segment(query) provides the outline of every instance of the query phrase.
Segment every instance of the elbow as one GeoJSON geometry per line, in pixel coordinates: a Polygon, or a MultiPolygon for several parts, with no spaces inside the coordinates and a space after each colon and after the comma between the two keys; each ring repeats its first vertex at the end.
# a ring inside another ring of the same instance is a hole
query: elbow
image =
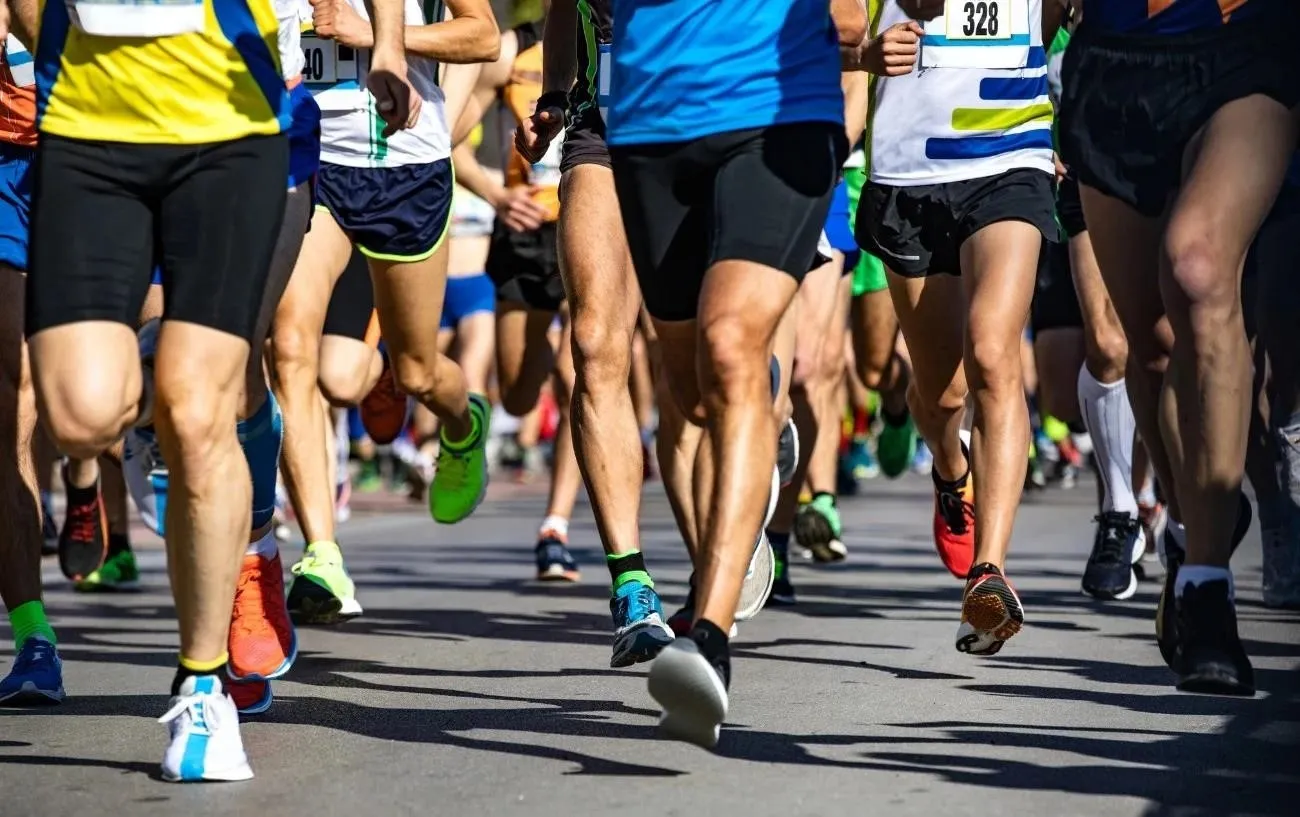
{"type": "Polygon", "coordinates": [[[867,27],[865,15],[855,15],[851,20],[835,21],[840,45],[846,47],[856,47],[860,45],[866,36],[867,27]]]}
{"type": "Polygon", "coordinates": [[[493,63],[499,59],[501,50],[501,35],[495,23],[490,21],[485,21],[475,41],[476,62],[493,63]]]}

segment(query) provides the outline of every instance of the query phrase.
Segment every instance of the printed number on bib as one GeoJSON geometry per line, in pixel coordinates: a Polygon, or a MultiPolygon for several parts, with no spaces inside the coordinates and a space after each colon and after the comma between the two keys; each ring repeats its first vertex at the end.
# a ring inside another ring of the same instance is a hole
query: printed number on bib
{"type": "Polygon", "coordinates": [[[602,120],[608,120],[608,109],[611,93],[611,45],[607,43],[598,45],[598,61],[597,82],[598,104],[602,120]]]}
{"type": "Polygon", "coordinates": [[[356,51],[349,47],[340,45],[334,41],[321,39],[312,35],[303,34],[301,39],[304,59],[302,74],[304,83],[311,85],[331,85],[348,80],[356,80],[358,76],[356,51]]]}
{"type": "Polygon", "coordinates": [[[163,3],[153,0],[64,0],[72,22],[80,31],[97,36],[154,38],[204,32],[206,19],[204,0],[173,0],[163,3]]]}
{"type": "Polygon", "coordinates": [[[1011,40],[1010,0],[949,0],[946,35],[949,40],[1011,40]]]}

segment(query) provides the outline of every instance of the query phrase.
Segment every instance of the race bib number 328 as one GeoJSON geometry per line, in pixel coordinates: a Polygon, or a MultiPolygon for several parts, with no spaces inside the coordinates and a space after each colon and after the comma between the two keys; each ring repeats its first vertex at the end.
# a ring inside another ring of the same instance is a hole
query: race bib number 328
{"type": "Polygon", "coordinates": [[[1012,36],[1010,10],[1010,0],[949,0],[946,15],[946,38],[950,40],[977,41],[989,41],[1010,40],[1012,36]]]}

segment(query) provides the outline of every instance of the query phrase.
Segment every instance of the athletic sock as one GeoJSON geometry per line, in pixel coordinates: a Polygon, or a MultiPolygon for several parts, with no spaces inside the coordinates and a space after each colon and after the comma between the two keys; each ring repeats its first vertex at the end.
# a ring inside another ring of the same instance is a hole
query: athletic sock
{"type": "Polygon", "coordinates": [[[551,533],[566,541],[569,525],[569,520],[562,516],[552,514],[544,518],[539,528],[539,536],[551,533]]]}
{"type": "Polygon", "coordinates": [[[195,661],[179,655],[177,670],[171,686],[171,696],[179,695],[180,687],[187,678],[196,676],[217,675],[219,670],[228,662],[228,654],[223,654],[220,658],[209,661],[195,661]]]}
{"type": "Polygon", "coordinates": [[[880,416],[885,425],[894,428],[900,428],[905,425],[909,417],[909,411],[905,410],[896,416],[890,412],[882,405],[880,412],[880,416]]]}
{"type": "Polygon", "coordinates": [[[964,490],[968,482],[971,470],[970,465],[971,456],[968,446],[964,441],[960,441],[961,448],[966,464],[966,469],[963,475],[955,480],[945,480],[940,477],[937,468],[932,467],[931,472],[933,481],[937,489],[943,492],[954,493],[959,493],[964,490]]]}
{"type": "Polygon", "coordinates": [[[281,412],[273,394],[269,392],[262,406],[248,419],[237,424],[237,434],[250,471],[252,486],[252,529],[257,530],[270,522],[275,512],[276,486],[279,458],[283,434],[283,420],[281,412]]]}
{"type": "Polygon", "coordinates": [[[1091,438],[1103,489],[1102,510],[1128,513],[1136,516],[1137,504],[1132,485],[1133,446],[1136,424],[1123,379],[1107,384],[1099,383],[1088,370],[1086,364],[1080,368],[1077,384],[1077,393],[1084,420],[1091,438]]]}
{"type": "Polygon", "coordinates": [[[257,555],[267,560],[274,559],[278,554],[278,544],[273,530],[269,530],[261,537],[256,541],[249,544],[246,549],[245,555],[257,555]]]}
{"type": "Polygon", "coordinates": [[[482,434],[484,419],[480,416],[481,410],[476,404],[474,400],[469,400],[469,414],[471,422],[471,430],[468,436],[462,440],[456,441],[447,438],[445,423],[441,433],[441,444],[443,448],[455,452],[465,452],[475,447],[478,443],[482,434]]]}
{"type": "Polygon", "coordinates": [[[1235,583],[1230,569],[1223,567],[1200,565],[1185,565],[1179,570],[1175,585],[1176,596],[1181,597],[1187,585],[1200,585],[1216,581],[1227,581],[1229,590],[1229,600],[1235,600],[1235,583]]]}
{"type": "Polygon", "coordinates": [[[832,507],[837,507],[837,498],[834,493],[823,491],[818,491],[813,494],[813,502],[822,497],[827,497],[832,507]]]}
{"type": "Polygon", "coordinates": [[[8,615],[16,650],[20,650],[25,642],[33,636],[42,636],[52,644],[57,643],[55,632],[48,622],[42,600],[35,600],[21,604],[9,611],[8,615]]]}
{"type": "Polygon", "coordinates": [[[788,545],[791,533],[787,532],[777,532],[767,529],[767,537],[773,551],[776,562],[788,562],[788,545]]]}
{"type": "Polygon", "coordinates": [[[696,645],[703,657],[720,673],[724,687],[729,689],[730,674],[729,641],[727,634],[715,624],[705,619],[701,619],[693,625],[688,636],[696,645]]]}
{"type": "Polygon", "coordinates": [[[631,581],[637,581],[653,589],[654,583],[645,566],[643,555],[639,550],[633,552],[619,555],[607,554],[606,559],[612,582],[612,590],[616,590],[631,581]]]}
{"type": "Polygon", "coordinates": [[[110,533],[109,538],[109,543],[108,556],[112,556],[131,551],[129,536],[124,533],[110,533]]]}

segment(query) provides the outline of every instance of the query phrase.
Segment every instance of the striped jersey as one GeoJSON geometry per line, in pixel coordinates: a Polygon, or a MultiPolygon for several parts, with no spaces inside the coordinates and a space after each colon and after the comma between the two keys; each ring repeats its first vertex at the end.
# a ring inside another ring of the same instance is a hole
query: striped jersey
{"type": "Polygon", "coordinates": [[[1257,17],[1262,14],[1279,11],[1291,0],[1084,0],[1084,14],[1090,29],[1104,32],[1143,35],[1175,35],[1212,28],[1257,17]]]}
{"type": "MultiPolygon", "coordinates": [[[[307,31],[302,34],[303,81],[315,98],[321,110],[321,161],[351,167],[383,168],[432,163],[450,156],[451,141],[444,108],[444,95],[438,84],[438,64],[435,60],[407,53],[408,79],[424,101],[416,127],[383,137],[385,124],[378,114],[374,98],[364,86],[371,53],[367,50],[357,50],[317,37],[307,31]]],[[[443,20],[443,2],[405,1],[405,21],[408,26],[420,26],[443,20]]],[[[364,20],[369,20],[364,0],[345,0],[364,20]]],[[[310,26],[311,8],[308,0],[301,0],[303,21],[310,26]]]]}
{"type": "Polygon", "coordinates": [[[613,24],[612,13],[612,0],[577,0],[578,21],[577,42],[577,78],[569,97],[570,117],[575,118],[589,111],[598,111],[603,120],[607,120],[607,111],[610,82],[610,65],[613,24]]]}
{"type": "MultiPolygon", "coordinates": [[[[871,180],[891,186],[914,186],[947,183],[997,175],[1016,169],[1054,170],[1052,134],[1053,110],[1049,94],[1046,51],[1041,38],[1041,0],[949,0],[946,14],[926,24],[917,65],[908,75],[873,80],[868,128],[871,180]]],[[[909,19],[895,0],[873,0],[872,35],[909,19]]]]}
{"type": "Polygon", "coordinates": [[[0,59],[0,141],[27,147],[35,147],[37,139],[35,118],[36,106],[36,95],[33,57],[14,35],[9,35],[5,41],[3,55],[0,59]]]}

